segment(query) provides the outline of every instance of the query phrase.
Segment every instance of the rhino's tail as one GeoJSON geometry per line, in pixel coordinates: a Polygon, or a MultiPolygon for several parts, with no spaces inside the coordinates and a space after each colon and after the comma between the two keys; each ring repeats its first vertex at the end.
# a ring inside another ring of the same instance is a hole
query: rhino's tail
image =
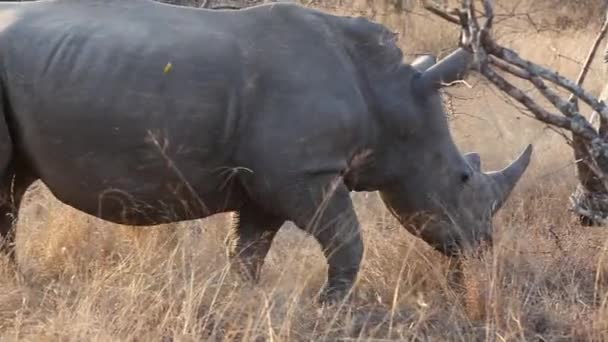
{"type": "Polygon", "coordinates": [[[14,189],[16,178],[17,167],[14,161],[15,156],[13,139],[11,135],[9,123],[10,105],[7,99],[5,89],[0,82],[0,250],[7,253],[12,258],[14,258],[14,247],[15,233],[13,225],[13,220],[20,203],[22,193],[15,194],[14,189]]]}
{"type": "Polygon", "coordinates": [[[0,183],[4,183],[4,179],[9,176],[8,174],[12,173],[11,166],[11,162],[14,157],[13,146],[14,148],[13,140],[9,126],[9,122],[10,104],[6,95],[5,87],[0,84],[0,183]]]}
{"type": "MultiPolygon", "coordinates": [[[[6,185],[5,183],[13,181],[6,178],[12,178],[12,176],[15,172],[13,162],[15,154],[13,150],[14,146],[10,128],[10,121],[11,107],[8,98],[5,80],[0,80],[0,214],[2,214],[2,207],[5,201],[4,196],[6,185]]],[[[0,2],[0,33],[15,20],[15,11],[11,11],[17,6],[23,6],[34,1],[29,0],[6,0],[0,2]]],[[[1,217],[0,224],[1,226],[1,217]]],[[[0,232],[1,235],[1,227],[0,232]]]]}

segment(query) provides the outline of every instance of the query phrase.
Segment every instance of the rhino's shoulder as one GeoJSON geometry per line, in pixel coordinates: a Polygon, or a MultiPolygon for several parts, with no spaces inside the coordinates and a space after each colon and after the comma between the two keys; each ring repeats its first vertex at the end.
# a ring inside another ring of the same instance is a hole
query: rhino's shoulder
{"type": "Polygon", "coordinates": [[[351,49],[353,55],[358,57],[360,63],[381,68],[391,68],[400,65],[403,61],[403,53],[398,44],[398,34],[391,31],[385,26],[362,17],[354,17],[344,16],[335,18],[336,25],[342,33],[345,45],[351,49]]]}
{"type": "Polygon", "coordinates": [[[320,20],[324,21],[332,15],[316,9],[306,7],[296,2],[292,2],[282,1],[262,4],[241,10],[242,13],[258,17],[266,17],[277,23],[281,22],[290,24],[291,25],[299,26],[303,24],[312,28],[314,23],[319,23],[320,20]]]}
{"type": "Polygon", "coordinates": [[[277,3],[267,3],[253,7],[247,10],[262,12],[269,14],[272,19],[276,21],[283,21],[287,22],[292,26],[298,26],[300,29],[302,24],[310,28],[314,28],[319,25],[325,26],[333,31],[337,34],[335,39],[340,39],[342,44],[348,44],[352,45],[362,53],[368,55],[379,55],[390,56],[393,60],[397,59],[401,61],[403,54],[397,45],[398,35],[390,30],[385,26],[362,17],[357,17],[338,15],[311,8],[306,7],[296,3],[288,2],[279,2],[277,3]]]}

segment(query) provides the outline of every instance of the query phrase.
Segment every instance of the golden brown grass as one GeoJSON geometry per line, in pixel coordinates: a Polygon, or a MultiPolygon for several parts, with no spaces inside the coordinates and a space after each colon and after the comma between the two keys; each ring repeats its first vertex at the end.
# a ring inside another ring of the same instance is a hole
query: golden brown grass
{"type": "Polygon", "coordinates": [[[19,260],[24,270],[18,273],[3,258],[0,268],[0,328],[2,340],[180,340],[311,340],[343,338],[349,339],[498,340],[526,340],[541,336],[546,340],[603,339],[606,335],[606,299],[605,232],[603,228],[582,228],[575,225],[564,208],[569,187],[558,180],[523,186],[497,220],[497,244],[493,255],[464,263],[464,289],[459,287],[448,261],[406,233],[371,204],[379,206],[374,198],[357,197],[364,228],[366,255],[353,303],[340,308],[321,309],[312,300],[324,280],[325,272],[324,260],[314,241],[290,226],[280,233],[268,259],[260,286],[247,286],[229,271],[224,245],[228,225],[225,217],[145,231],[113,227],[62,206],[43,189],[32,191],[31,198],[44,203],[43,209],[33,202],[25,204],[24,217],[19,226],[19,260]]]}
{"type": "MultiPolygon", "coordinates": [[[[322,309],[312,300],[325,279],[325,262],[315,241],[289,225],[280,232],[267,259],[260,285],[247,286],[229,270],[224,241],[228,235],[229,215],[221,215],[205,220],[153,228],[118,227],[87,216],[57,202],[42,185],[31,190],[24,204],[17,232],[19,271],[5,257],[0,258],[0,341],[157,341],[240,340],[254,341],[345,340],[402,340],[509,341],[514,340],[579,341],[608,340],[608,231],[604,228],[581,228],[567,211],[568,197],[575,184],[570,152],[561,137],[517,111],[493,90],[477,82],[474,89],[453,89],[455,118],[452,122],[454,135],[463,151],[479,150],[487,168],[501,167],[529,141],[537,145],[531,169],[496,220],[496,243],[493,253],[464,263],[461,283],[454,265],[400,228],[381,206],[375,194],[354,196],[363,226],[366,254],[352,304],[322,309]]],[[[504,38],[526,56],[554,67],[569,76],[575,75],[594,34],[591,28],[580,31],[531,33],[530,29],[504,30],[504,38]]],[[[411,24],[401,17],[388,20],[423,39],[403,38],[407,52],[445,51],[455,42],[455,29],[412,14],[411,24]]],[[[588,86],[597,93],[601,84],[601,65],[595,63],[588,86]]]]}

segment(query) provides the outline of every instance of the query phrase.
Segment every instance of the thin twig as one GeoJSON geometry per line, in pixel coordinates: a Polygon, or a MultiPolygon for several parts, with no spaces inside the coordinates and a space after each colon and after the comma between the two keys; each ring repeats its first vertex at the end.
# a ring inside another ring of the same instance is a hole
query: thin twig
{"type": "Polygon", "coordinates": [[[423,1],[423,8],[440,17],[450,22],[455,24],[460,25],[460,19],[450,14],[446,11],[438,8],[434,5],[429,4],[427,1],[423,1]]]}
{"type": "MultiPolygon", "coordinates": [[[[589,70],[591,64],[594,59],[600,43],[604,38],[608,29],[608,13],[605,18],[604,22],[589,51],[583,66],[577,78],[576,83],[578,86],[582,86],[589,70]]],[[[575,93],[570,94],[569,102],[573,102],[577,108],[578,106],[577,102],[578,98],[575,93]]]]}

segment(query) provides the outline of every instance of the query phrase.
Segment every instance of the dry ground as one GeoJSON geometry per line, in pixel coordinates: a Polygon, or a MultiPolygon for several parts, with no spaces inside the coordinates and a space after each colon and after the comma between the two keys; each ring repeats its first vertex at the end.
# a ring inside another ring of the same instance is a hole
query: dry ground
{"type": "MultiPolygon", "coordinates": [[[[575,184],[570,151],[561,137],[516,110],[492,89],[473,79],[474,89],[452,89],[453,133],[463,151],[479,150],[487,168],[501,167],[530,141],[537,147],[531,169],[495,221],[497,241],[494,253],[481,261],[466,263],[464,289],[451,280],[450,262],[398,227],[378,202],[375,194],[355,196],[363,225],[366,253],[353,303],[339,307],[320,309],[312,299],[325,279],[325,262],[315,241],[289,226],[281,231],[269,255],[259,287],[244,286],[228,269],[224,242],[230,226],[227,214],[196,222],[146,229],[123,227],[107,224],[58,203],[41,184],[29,192],[18,227],[19,270],[0,257],[0,341],[168,341],[221,340],[289,341],[298,340],[482,340],[495,341],[512,340],[567,341],[608,340],[608,281],[606,261],[608,229],[579,227],[567,211],[567,199],[575,184]]],[[[594,34],[595,24],[559,30],[533,31],[525,21],[505,21],[502,40],[521,50],[525,56],[552,66],[569,76],[575,75],[594,34]]],[[[433,22],[417,13],[392,17],[378,12],[371,15],[401,29],[407,53],[430,51],[441,53],[454,44],[456,29],[433,22]]],[[[601,85],[601,64],[595,63],[587,86],[597,93],[601,85]]]]}

